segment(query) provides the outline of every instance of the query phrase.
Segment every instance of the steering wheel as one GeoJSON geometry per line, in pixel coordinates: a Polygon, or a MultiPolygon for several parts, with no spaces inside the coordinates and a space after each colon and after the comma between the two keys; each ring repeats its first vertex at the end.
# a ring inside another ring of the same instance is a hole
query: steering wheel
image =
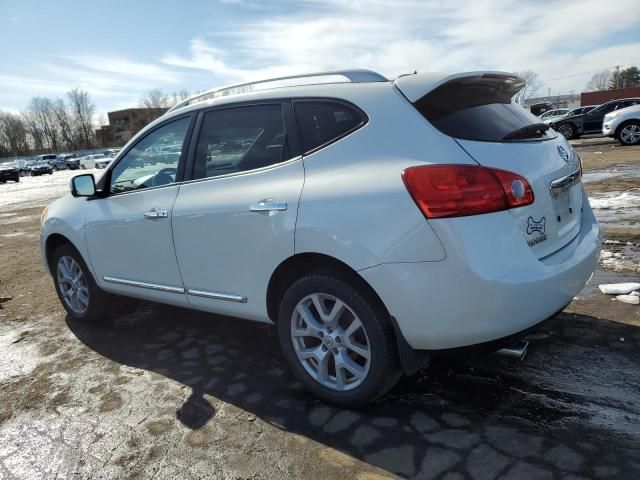
{"type": "Polygon", "coordinates": [[[174,182],[175,176],[177,172],[177,169],[173,167],[166,167],[168,168],[163,168],[156,173],[153,177],[152,182],[151,181],[152,186],[157,186],[166,185],[174,182]]]}

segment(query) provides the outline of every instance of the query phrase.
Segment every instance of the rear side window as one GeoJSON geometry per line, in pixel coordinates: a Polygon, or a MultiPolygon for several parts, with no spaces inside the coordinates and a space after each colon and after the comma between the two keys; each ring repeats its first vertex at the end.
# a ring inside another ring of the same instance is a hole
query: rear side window
{"type": "Polygon", "coordinates": [[[286,131],[281,104],[246,106],[206,112],[204,116],[196,150],[194,178],[211,177],[257,169],[283,162],[291,158],[288,147],[286,131]]]}
{"type": "MultiPolygon", "coordinates": [[[[542,120],[511,101],[522,85],[494,78],[486,78],[482,76],[462,79],[458,81],[449,82],[433,90],[413,104],[421,114],[439,130],[445,134],[458,139],[495,142],[504,141],[507,136],[520,129],[535,124],[539,124],[542,120]]],[[[536,132],[527,138],[527,140],[552,138],[552,134],[536,132]]]]}
{"type": "Polygon", "coordinates": [[[342,137],[358,128],[365,123],[365,119],[359,111],[342,103],[327,101],[298,101],[294,103],[295,114],[301,140],[303,153],[307,153],[342,137]]]}

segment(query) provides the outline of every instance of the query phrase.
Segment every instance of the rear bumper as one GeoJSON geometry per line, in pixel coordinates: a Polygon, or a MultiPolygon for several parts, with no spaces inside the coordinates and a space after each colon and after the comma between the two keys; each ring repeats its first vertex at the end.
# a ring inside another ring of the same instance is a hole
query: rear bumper
{"type": "Polygon", "coordinates": [[[567,245],[551,256],[538,260],[523,240],[508,212],[497,212],[492,214],[430,222],[447,251],[447,258],[440,262],[426,262],[385,264],[363,270],[359,272],[377,292],[395,319],[408,344],[415,349],[435,350],[462,347],[494,341],[524,331],[548,318],[568,304],[587,282],[595,268],[602,240],[602,235],[584,194],[581,232],[567,245]]]}

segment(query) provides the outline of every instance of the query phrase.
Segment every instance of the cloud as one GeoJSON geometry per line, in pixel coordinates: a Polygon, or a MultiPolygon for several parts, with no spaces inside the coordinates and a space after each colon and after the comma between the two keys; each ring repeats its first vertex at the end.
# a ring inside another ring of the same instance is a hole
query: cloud
{"type": "Polygon", "coordinates": [[[113,103],[135,105],[139,97],[153,88],[163,88],[168,91],[181,90],[184,82],[184,74],[164,65],[134,61],[126,57],[97,55],[64,55],[49,57],[46,61],[28,60],[21,68],[10,74],[0,74],[0,84],[7,86],[0,92],[0,104],[6,108],[24,108],[31,97],[40,96],[64,97],[69,90],[75,87],[79,87],[89,91],[91,96],[96,100],[101,108],[112,108],[113,103]],[[110,105],[102,105],[103,101],[112,103],[110,105]],[[32,72],[39,72],[35,76],[32,72]]]}
{"type": "MultiPolygon", "coordinates": [[[[192,40],[186,55],[167,54],[160,60],[167,65],[210,72],[224,83],[302,72],[350,68],[372,68],[390,77],[414,70],[424,71],[445,70],[459,71],[483,69],[514,70],[534,69],[543,78],[553,78],[572,73],[594,71],[613,64],[639,62],[640,58],[629,58],[637,44],[638,34],[626,45],[610,46],[606,40],[611,36],[640,25],[640,11],[635,0],[618,0],[615,8],[600,0],[556,0],[548,2],[511,0],[459,0],[455,2],[401,0],[391,3],[375,0],[352,2],[328,0],[323,2],[307,1],[304,7],[286,15],[262,15],[260,19],[239,25],[231,24],[208,37],[200,36],[192,40]]],[[[549,85],[553,90],[582,88],[589,78],[588,74],[583,77],[549,81],[549,85]]]]}
{"type": "Polygon", "coordinates": [[[284,7],[248,0],[222,0],[221,14],[210,31],[197,31],[188,44],[166,49],[156,42],[157,54],[141,61],[124,54],[83,54],[72,51],[57,57],[35,57],[7,66],[0,75],[0,107],[23,108],[34,95],[62,96],[72,87],[79,86],[88,90],[102,109],[107,110],[115,106],[134,105],[143,93],[153,88],[160,88],[169,92],[186,88],[192,91],[226,84],[307,72],[354,68],[371,68],[391,78],[412,71],[464,71],[484,69],[518,71],[529,69],[536,71],[553,93],[582,90],[592,73],[607,67],[640,63],[640,11],[635,0],[616,0],[614,4],[597,0],[459,0],[455,2],[441,0],[303,0],[284,7]]]}

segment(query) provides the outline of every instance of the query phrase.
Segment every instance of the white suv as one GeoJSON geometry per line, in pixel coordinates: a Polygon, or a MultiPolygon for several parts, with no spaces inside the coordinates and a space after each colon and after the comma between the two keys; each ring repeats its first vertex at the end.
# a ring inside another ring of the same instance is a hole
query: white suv
{"type": "Polygon", "coordinates": [[[640,144],[640,104],[617,110],[613,112],[604,115],[602,133],[607,136],[616,138],[623,145],[635,145],[640,144]]]}
{"type": "Polygon", "coordinates": [[[108,294],[117,294],[276,324],[283,353],[294,374],[318,397],[338,405],[361,406],[384,394],[401,376],[423,366],[433,351],[482,344],[495,350],[504,338],[512,339],[564,308],[589,280],[597,259],[602,236],[582,187],[580,159],[565,139],[511,100],[525,82],[509,73],[411,74],[390,81],[375,72],[357,70],[292,77],[215,89],[182,102],[138,134],[122,150],[96,185],[91,174],[72,179],[72,195],[53,202],[43,214],[40,249],[69,317],[86,322],[105,315],[108,294]]]}

